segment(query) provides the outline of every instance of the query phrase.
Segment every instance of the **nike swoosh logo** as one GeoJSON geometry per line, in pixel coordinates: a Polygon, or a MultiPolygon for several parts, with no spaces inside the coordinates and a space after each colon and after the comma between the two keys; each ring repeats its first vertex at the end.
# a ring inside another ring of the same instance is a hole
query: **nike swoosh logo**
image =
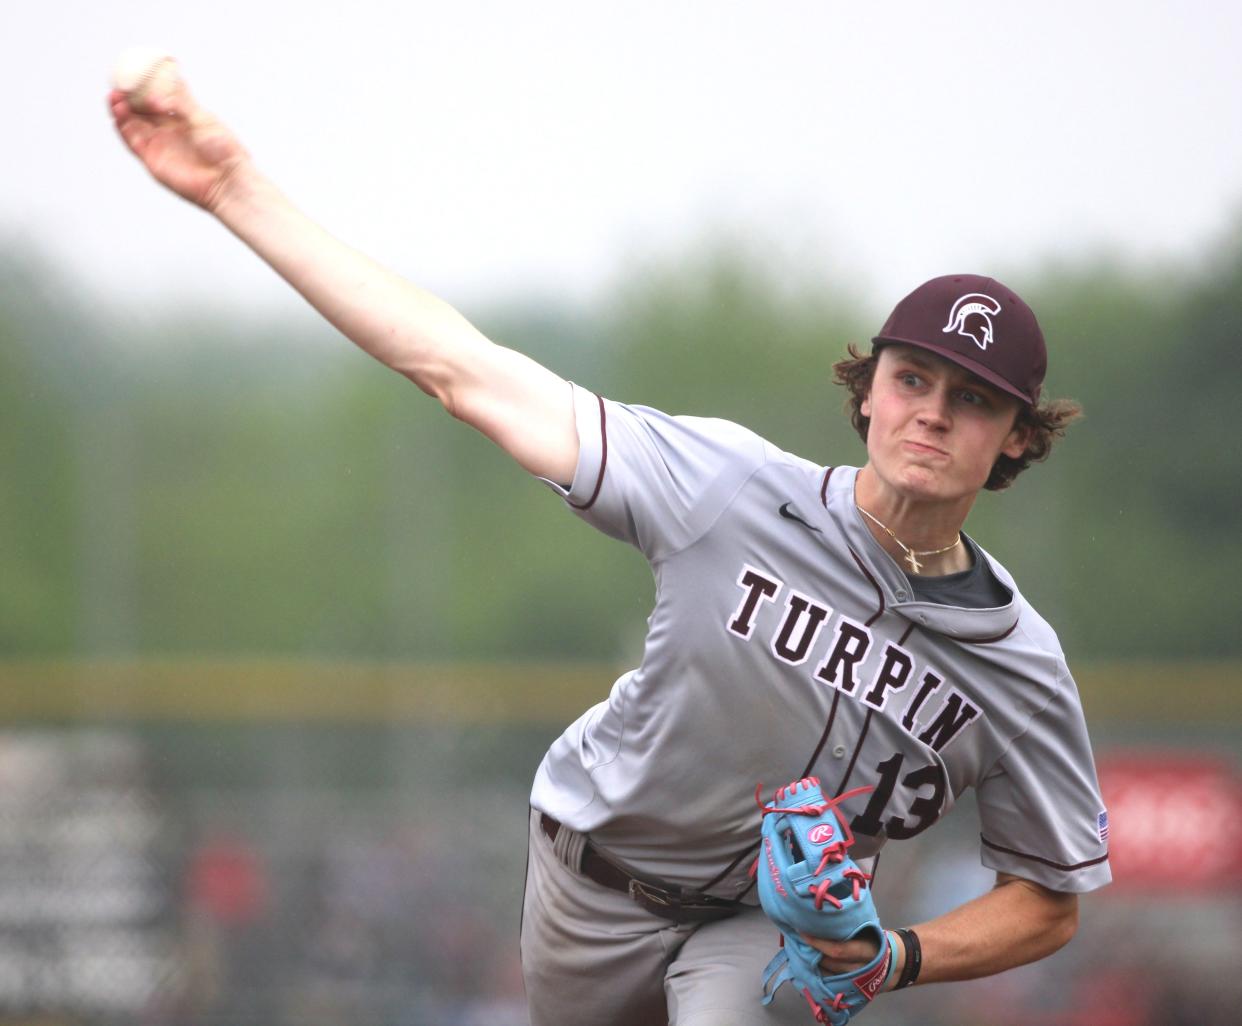
{"type": "Polygon", "coordinates": [[[781,517],[794,521],[811,531],[822,533],[821,529],[813,525],[802,518],[790,508],[791,504],[787,502],[779,507],[779,513],[781,517]]]}

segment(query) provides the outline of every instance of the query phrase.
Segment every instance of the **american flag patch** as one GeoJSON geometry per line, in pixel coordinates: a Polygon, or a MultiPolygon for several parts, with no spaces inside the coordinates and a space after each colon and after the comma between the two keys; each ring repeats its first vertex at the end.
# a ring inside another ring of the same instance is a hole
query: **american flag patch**
{"type": "Polygon", "coordinates": [[[1107,811],[1100,811],[1097,817],[1097,824],[1099,839],[1101,843],[1107,842],[1109,834],[1108,816],[1107,811]]]}

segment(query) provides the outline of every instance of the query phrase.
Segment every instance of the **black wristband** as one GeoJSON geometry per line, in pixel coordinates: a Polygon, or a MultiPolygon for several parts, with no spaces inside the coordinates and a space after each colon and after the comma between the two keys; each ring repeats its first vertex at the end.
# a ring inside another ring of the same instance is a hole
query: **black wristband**
{"type": "Polygon", "coordinates": [[[905,988],[915,983],[921,970],[922,955],[921,944],[916,933],[911,929],[898,928],[893,931],[899,935],[902,940],[905,950],[905,959],[902,972],[894,990],[905,988]]]}

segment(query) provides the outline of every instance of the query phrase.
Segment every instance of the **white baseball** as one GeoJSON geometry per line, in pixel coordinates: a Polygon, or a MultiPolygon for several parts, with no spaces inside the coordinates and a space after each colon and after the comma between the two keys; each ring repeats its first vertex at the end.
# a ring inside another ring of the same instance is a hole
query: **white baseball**
{"type": "Polygon", "coordinates": [[[132,109],[141,113],[153,112],[152,104],[168,97],[176,88],[180,80],[179,70],[174,59],[164,50],[146,47],[132,47],[121,53],[114,66],[112,77],[113,86],[124,92],[132,109]]]}

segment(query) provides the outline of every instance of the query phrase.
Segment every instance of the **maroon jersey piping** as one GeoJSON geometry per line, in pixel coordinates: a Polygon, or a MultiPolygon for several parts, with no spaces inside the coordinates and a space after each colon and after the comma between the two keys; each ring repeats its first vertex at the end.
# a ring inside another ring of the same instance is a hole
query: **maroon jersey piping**
{"type": "Polygon", "coordinates": [[[827,492],[829,480],[833,471],[834,467],[828,467],[825,472],[823,482],[821,489],[821,503],[826,510],[827,507],[827,492]]]}
{"type": "Polygon", "coordinates": [[[1109,857],[1107,853],[1099,857],[1074,864],[1062,864],[1046,858],[999,845],[980,835],[981,842],[987,847],[997,851],[1037,862],[1062,871],[1072,871],[1092,866],[1107,861],[1109,857]]]}
{"type": "Polygon", "coordinates": [[[1008,637],[1018,626],[1019,620],[1015,620],[1013,624],[1006,630],[1002,633],[991,637],[979,638],[957,638],[956,640],[962,643],[973,644],[989,644],[998,642],[1008,637]]]}
{"type": "Polygon", "coordinates": [[[884,614],[885,602],[883,593],[875,579],[855,551],[849,546],[850,553],[860,570],[875,590],[879,603],[878,609],[863,625],[869,627],[884,614]]]}
{"type": "Polygon", "coordinates": [[[859,754],[868,733],[874,710],[868,708],[856,743],[850,761],[840,782],[835,792],[835,796],[839,796],[844,792],[852,774],[859,754]]]}
{"type": "Polygon", "coordinates": [[[571,501],[567,504],[578,510],[588,510],[594,505],[601,491],[606,467],[608,450],[607,445],[606,410],[602,396],[596,395],[600,414],[600,429],[602,446],[601,451],[601,462],[595,487],[589,499],[583,504],[578,504],[571,501]]]}

